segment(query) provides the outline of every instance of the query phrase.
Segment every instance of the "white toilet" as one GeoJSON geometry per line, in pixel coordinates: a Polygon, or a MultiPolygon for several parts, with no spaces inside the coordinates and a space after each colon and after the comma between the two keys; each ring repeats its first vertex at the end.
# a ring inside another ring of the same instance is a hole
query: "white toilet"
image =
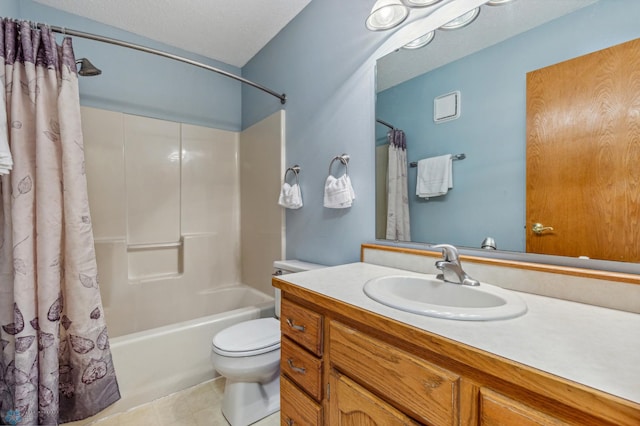
{"type": "MultiPolygon", "coordinates": [[[[280,356],[280,290],[276,288],[276,318],[262,318],[239,323],[222,330],[213,337],[211,359],[214,367],[226,380],[221,412],[232,426],[245,426],[255,422],[279,410],[280,406],[279,372],[280,356]]],[[[320,268],[325,266],[294,260],[274,261],[275,275],[299,272],[320,268]]]]}

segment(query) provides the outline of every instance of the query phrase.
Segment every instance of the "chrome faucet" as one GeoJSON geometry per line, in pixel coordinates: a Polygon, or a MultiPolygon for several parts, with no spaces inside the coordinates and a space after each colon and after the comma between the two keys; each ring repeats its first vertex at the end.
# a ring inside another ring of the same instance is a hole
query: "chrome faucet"
{"type": "Polygon", "coordinates": [[[436,262],[435,265],[442,273],[437,275],[436,278],[446,282],[474,286],[479,286],[480,282],[472,278],[462,269],[456,247],[448,244],[441,244],[439,245],[433,245],[432,248],[437,249],[442,249],[443,259],[436,262]]]}

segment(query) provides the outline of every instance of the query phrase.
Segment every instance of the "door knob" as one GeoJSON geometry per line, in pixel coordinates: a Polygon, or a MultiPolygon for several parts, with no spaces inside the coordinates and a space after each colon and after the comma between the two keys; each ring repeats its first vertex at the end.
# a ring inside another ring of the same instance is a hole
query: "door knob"
{"type": "Polygon", "coordinates": [[[545,231],[553,231],[554,229],[553,227],[547,226],[542,225],[544,224],[538,223],[534,223],[532,226],[532,231],[536,234],[540,235],[541,234],[545,231]]]}

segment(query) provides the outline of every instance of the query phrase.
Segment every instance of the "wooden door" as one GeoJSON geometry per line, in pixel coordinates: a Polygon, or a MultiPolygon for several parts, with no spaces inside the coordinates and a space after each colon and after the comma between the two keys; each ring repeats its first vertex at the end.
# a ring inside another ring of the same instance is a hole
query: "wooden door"
{"type": "Polygon", "coordinates": [[[393,407],[369,392],[345,376],[333,370],[330,377],[330,425],[335,426],[389,426],[418,425],[414,421],[393,407]]]}
{"type": "Polygon", "coordinates": [[[535,71],[527,73],[527,95],[526,252],[633,262],[640,260],[640,40],[638,39],[535,71]],[[540,223],[553,229],[537,234],[532,231],[533,223],[540,223]]]}

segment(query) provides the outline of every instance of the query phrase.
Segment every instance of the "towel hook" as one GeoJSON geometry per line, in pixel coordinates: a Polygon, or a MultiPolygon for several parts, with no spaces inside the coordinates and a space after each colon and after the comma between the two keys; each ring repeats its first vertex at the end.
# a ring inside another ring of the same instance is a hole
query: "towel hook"
{"type": "Polygon", "coordinates": [[[333,163],[337,160],[338,160],[345,166],[346,170],[346,174],[348,175],[348,165],[350,158],[349,154],[344,153],[339,156],[335,156],[331,161],[330,165],[329,166],[329,175],[331,175],[331,170],[333,163]]]}
{"type": "Polygon", "coordinates": [[[299,184],[299,180],[298,176],[301,170],[301,167],[297,164],[293,166],[286,169],[283,180],[286,182],[287,175],[289,172],[293,172],[295,176],[296,185],[297,184],[299,184]]]}

